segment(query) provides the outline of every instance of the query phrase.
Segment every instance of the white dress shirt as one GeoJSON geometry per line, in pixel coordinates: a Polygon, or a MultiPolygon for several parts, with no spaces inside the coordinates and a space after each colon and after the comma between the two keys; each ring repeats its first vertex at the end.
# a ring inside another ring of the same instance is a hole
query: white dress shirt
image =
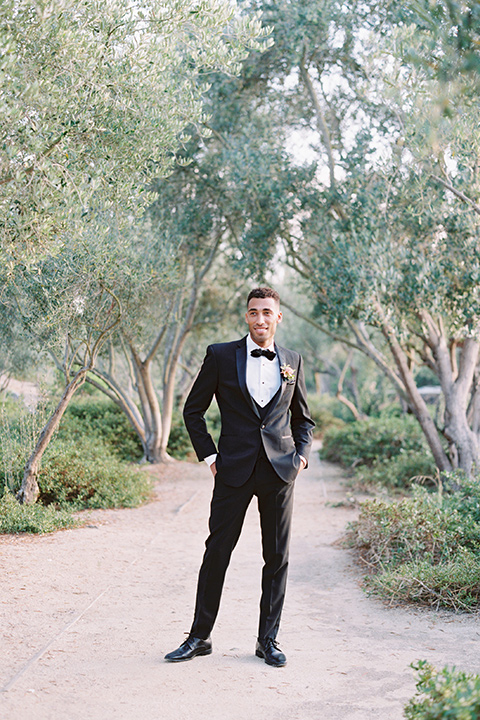
{"type": "Polygon", "coordinates": [[[281,384],[280,370],[278,356],[271,360],[263,356],[257,357],[251,357],[251,351],[255,349],[267,349],[275,352],[274,342],[267,348],[260,348],[252,339],[248,334],[247,341],[246,385],[250,395],[261,407],[265,407],[272,399],[278,390],[281,384]]]}

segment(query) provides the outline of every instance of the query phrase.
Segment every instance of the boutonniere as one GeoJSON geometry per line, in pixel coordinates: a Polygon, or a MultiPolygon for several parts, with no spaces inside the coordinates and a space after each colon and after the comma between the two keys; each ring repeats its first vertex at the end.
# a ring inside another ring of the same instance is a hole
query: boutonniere
{"type": "Polygon", "coordinates": [[[288,365],[289,364],[281,365],[280,370],[282,378],[289,384],[294,384],[295,380],[295,369],[288,365]]]}

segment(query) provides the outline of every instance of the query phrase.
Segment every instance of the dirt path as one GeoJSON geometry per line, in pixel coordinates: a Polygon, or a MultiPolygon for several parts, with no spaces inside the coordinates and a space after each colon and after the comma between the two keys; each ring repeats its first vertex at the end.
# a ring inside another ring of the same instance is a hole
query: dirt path
{"type": "Polygon", "coordinates": [[[480,673],[479,630],[475,617],[385,607],[376,599],[367,598],[359,587],[360,575],[347,552],[334,543],[356,510],[334,505],[346,496],[337,470],[316,460],[297,483],[289,585],[280,640],[289,660],[285,669],[270,668],[254,656],[261,563],[257,508],[252,504],[228,574],[222,607],[213,637],[214,654],[178,665],[163,662],[163,655],[178,645],[190,625],[197,573],[203,550],[211,486],[208,468],[201,464],[178,463],[168,470],[160,469],[156,502],[135,510],[93,512],[86,527],[43,537],[2,537],[0,543],[1,596],[0,713],[1,720],[224,720],[248,720],[257,717],[267,720],[401,720],[405,703],[414,693],[415,678],[408,664],[422,657],[438,665],[450,664],[480,673]]]}

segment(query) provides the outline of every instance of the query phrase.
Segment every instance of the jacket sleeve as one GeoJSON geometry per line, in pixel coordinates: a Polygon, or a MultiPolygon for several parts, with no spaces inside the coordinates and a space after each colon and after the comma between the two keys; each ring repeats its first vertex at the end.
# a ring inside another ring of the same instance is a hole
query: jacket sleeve
{"type": "Polygon", "coordinates": [[[197,457],[200,461],[209,456],[218,452],[212,437],[208,431],[204,415],[211,403],[217,387],[218,373],[216,358],[213,348],[209,345],[200,371],[186,400],[183,412],[184,421],[197,457]]]}
{"type": "Polygon", "coordinates": [[[308,461],[313,438],[313,429],[315,425],[311,417],[307,402],[307,395],[303,369],[303,363],[300,355],[297,374],[296,384],[292,399],[290,406],[291,416],[291,425],[292,433],[297,453],[301,455],[308,461]]]}

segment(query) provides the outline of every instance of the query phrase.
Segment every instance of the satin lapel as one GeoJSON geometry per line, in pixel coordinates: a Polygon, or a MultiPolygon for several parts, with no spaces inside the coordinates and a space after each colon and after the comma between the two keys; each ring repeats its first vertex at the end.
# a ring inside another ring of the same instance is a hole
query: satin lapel
{"type": "Polygon", "coordinates": [[[258,409],[248,391],[246,383],[246,340],[244,339],[239,345],[236,350],[236,360],[237,374],[239,386],[247,402],[256,415],[260,418],[260,415],[258,409]]]}

